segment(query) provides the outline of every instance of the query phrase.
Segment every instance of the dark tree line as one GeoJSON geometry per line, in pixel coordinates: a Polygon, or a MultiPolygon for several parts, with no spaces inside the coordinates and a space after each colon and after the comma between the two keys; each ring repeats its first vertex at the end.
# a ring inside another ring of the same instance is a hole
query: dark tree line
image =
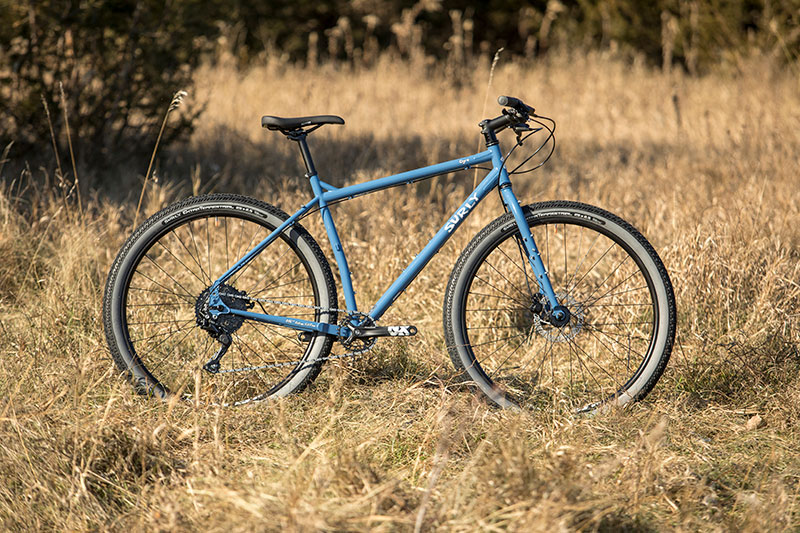
{"type": "MultiPolygon", "coordinates": [[[[779,56],[782,61],[796,62],[800,48],[800,0],[654,0],[461,0],[0,0],[0,122],[4,145],[13,140],[20,147],[37,145],[50,135],[41,99],[53,110],[60,109],[61,83],[75,136],[98,157],[122,150],[140,135],[154,130],[175,90],[191,83],[193,67],[216,50],[224,34],[226,45],[243,66],[265,53],[312,65],[331,61],[346,65],[366,66],[385,50],[402,58],[424,57],[468,66],[474,57],[504,47],[510,54],[529,59],[545,56],[552,48],[614,48],[625,54],[645,56],[653,65],[675,65],[698,75],[725,58],[757,48],[779,56]]],[[[170,136],[189,128],[194,113],[187,113],[168,131],[170,136]]],[[[63,115],[51,113],[58,124],[63,115]]]]}

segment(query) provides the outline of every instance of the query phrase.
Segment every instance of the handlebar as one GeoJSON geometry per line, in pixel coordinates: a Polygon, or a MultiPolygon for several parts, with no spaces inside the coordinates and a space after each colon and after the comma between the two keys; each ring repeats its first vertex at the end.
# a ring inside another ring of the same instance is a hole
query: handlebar
{"type": "Polygon", "coordinates": [[[504,114],[500,116],[493,119],[488,119],[483,121],[478,125],[482,127],[484,132],[490,131],[495,133],[500,131],[504,129],[510,125],[514,122],[511,116],[504,114]]]}
{"type": "Polygon", "coordinates": [[[491,132],[496,133],[504,129],[509,126],[513,126],[519,124],[526,124],[530,117],[535,111],[533,107],[529,106],[519,99],[514,97],[504,96],[498,97],[498,104],[505,107],[502,112],[502,115],[493,119],[488,119],[483,121],[479,124],[485,133],[491,132]]]}

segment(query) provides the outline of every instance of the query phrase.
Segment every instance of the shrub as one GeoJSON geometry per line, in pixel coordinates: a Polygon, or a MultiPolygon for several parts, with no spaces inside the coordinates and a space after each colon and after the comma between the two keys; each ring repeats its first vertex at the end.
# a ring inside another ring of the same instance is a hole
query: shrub
{"type": "MultiPolygon", "coordinates": [[[[14,140],[19,151],[47,141],[49,134],[42,98],[54,109],[60,104],[61,84],[74,138],[84,147],[83,156],[92,159],[135,145],[129,141],[155,128],[172,93],[190,84],[193,68],[212,45],[218,31],[221,8],[214,3],[191,0],[164,2],[157,0],[90,0],[65,2],[57,0],[37,0],[36,2],[11,4],[0,10],[0,114],[8,140],[14,140]]],[[[188,113],[171,123],[168,139],[187,130],[196,114],[188,113]]],[[[52,113],[56,121],[63,121],[63,113],[52,113]]]]}

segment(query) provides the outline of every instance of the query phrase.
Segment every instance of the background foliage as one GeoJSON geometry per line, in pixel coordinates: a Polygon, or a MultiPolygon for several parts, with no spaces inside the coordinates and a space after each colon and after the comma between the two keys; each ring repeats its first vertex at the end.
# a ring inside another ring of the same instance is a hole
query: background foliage
{"type": "MultiPolygon", "coordinates": [[[[218,50],[230,51],[241,65],[253,64],[268,56],[315,66],[323,61],[360,66],[373,64],[382,51],[429,65],[444,60],[453,75],[501,47],[527,61],[547,54],[553,49],[612,49],[631,59],[638,57],[668,69],[673,63],[697,75],[721,63],[739,68],[749,50],[758,49],[792,63],[800,51],[799,0],[739,0],[659,0],[651,3],[634,0],[419,0],[275,0],[259,2],[240,0],[42,0],[23,2],[3,0],[0,6],[0,113],[5,143],[14,138],[19,154],[49,137],[42,99],[54,110],[61,103],[59,84],[63,83],[64,105],[75,122],[75,140],[85,148],[77,150],[83,158],[108,160],[111,153],[119,159],[142,134],[150,134],[174,91],[190,84],[191,72],[203,58],[218,58],[218,50]]],[[[198,114],[185,114],[167,131],[167,140],[188,129],[198,114]]],[[[53,115],[58,123],[64,113],[53,115]]]]}
{"type": "MultiPolygon", "coordinates": [[[[24,148],[49,139],[47,122],[42,99],[54,110],[63,104],[73,121],[74,137],[92,150],[92,156],[105,155],[142,133],[150,133],[176,89],[190,83],[192,69],[210,48],[223,13],[220,6],[194,0],[163,2],[159,0],[85,0],[73,2],[39,0],[28,3],[6,3],[0,11],[0,111],[7,140],[13,139],[24,148]],[[65,99],[59,97],[62,83],[65,99]]],[[[195,116],[191,114],[182,117],[175,131],[185,129],[195,116]]],[[[55,112],[53,118],[60,122],[62,116],[55,112]]]]}

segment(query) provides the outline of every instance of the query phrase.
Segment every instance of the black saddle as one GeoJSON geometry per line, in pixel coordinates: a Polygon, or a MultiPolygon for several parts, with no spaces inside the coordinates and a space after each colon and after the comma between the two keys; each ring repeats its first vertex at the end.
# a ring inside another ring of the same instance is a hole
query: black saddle
{"type": "Polygon", "coordinates": [[[298,130],[308,126],[314,126],[319,127],[325,124],[336,124],[343,125],[345,122],[341,117],[333,115],[319,115],[315,116],[310,116],[290,118],[285,118],[273,116],[262,116],[262,127],[272,130],[287,132],[298,130]]]}

